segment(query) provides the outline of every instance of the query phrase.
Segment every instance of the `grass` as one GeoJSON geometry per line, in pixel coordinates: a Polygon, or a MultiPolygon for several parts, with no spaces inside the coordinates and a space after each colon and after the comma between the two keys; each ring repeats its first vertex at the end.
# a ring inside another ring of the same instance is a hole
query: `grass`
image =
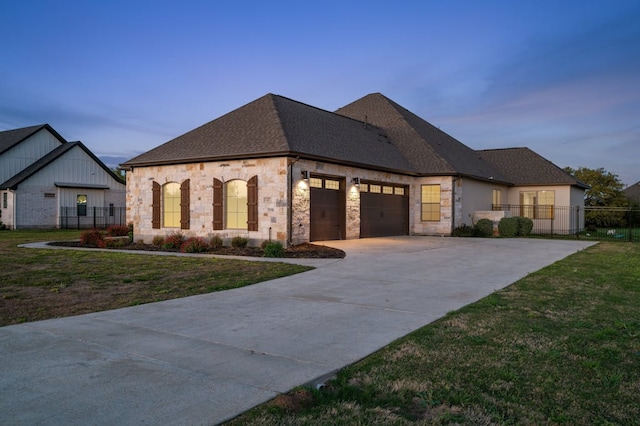
{"type": "Polygon", "coordinates": [[[259,262],[225,259],[183,257],[85,251],[17,248],[18,244],[39,241],[60,241],[78,239],[81,232],[67,230],[45,231],[0,231],[0,326],[100,311],[240,287],[305,271],[313,268],[282,263],[259,262]]]}
{"type": "Polygon", "coordinates": [[[340,371],[335,379],[319,390],[298,388],[231,421],[230,425],[310,425],[363,424],[398,425],[489,424],[512,425],[568,424],[575,425],[640,425],[640,245],[604,242],[576,254],[528,276],[509,287],[455,312],[401,339],[358,363],[340,371]]]}

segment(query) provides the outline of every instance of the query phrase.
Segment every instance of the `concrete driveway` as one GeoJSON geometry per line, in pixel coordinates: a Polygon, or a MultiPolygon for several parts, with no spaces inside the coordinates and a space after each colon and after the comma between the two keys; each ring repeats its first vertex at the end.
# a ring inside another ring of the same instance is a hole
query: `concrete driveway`
{"type": "Polygon", "coordinates": [[[217,424],[296,386],[314,381],[362,358],[410,332],[510,284],[524,276],[591,245],[587,242],[531,239],[473,239],[426,237],[396,237],[327,242],[348,252],[346,259],[315,261],[317,270],[234,290],[104,312],[0,328],[0,423],[13,425],[132,424],[217,424]]]}

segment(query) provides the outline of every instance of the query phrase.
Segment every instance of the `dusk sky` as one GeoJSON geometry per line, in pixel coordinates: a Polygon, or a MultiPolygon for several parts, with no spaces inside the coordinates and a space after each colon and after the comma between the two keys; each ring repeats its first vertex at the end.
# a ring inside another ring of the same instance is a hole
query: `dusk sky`
{"type": "Polygon", "coordinates": [[[125,0],[96,1],[0,0],[0,130],[48,123],[69,141],[80,140],[100,158],[119,157],[120,163],[271,92],[331,111],[370,93],[380,92],[474,149],[527,146],[559,166],[602,168],[617,175],[627,186],[640,180],[640,0],[464,1],[348,1],[201,1],[125,0]]]}

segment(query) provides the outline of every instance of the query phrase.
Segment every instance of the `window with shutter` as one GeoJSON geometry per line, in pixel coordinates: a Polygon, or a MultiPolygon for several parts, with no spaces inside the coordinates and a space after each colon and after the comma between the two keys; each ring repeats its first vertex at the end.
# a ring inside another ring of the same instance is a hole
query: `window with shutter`
{"type": "Polygon", "coordinates": [[[247,183],[247,198],[248,214],[247,221],[248,231],[258,231],[258,175],[251,177],[247,183]]]}
{"type": "Polygon", "coordinates": [[[188,180],[183,181],[180,187],[180,191],[181,195],[180,202],[181,213],[180,224],[181,229],[186,230],[190,229],[190,179],[186,179],[188,180]]]}
{"type": "Polygon", "coordinates": [[[152,229],[160,229],[161,225],[161,200],[160,202],[161,196],[161,188],[160,184],[154,181],[152,187],[152,229]]]}
{"type": "Polygon", "coordinates": [[[213,181],[213,230],[223,230],[223,184],[221,180],[214,178],[213,181]]]}

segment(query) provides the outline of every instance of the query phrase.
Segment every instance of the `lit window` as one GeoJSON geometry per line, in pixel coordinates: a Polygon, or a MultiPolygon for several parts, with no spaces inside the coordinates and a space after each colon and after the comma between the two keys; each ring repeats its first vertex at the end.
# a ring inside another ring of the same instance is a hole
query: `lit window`
{"type": "Polygon", "coordinates": [[[181,212],[180,203],[180,184],[173,182],[163,185],[163,213],[164,227],[180,227],[181,212]]]}
{"type": "Polygon", "coordinates": [[[369,188],[369,191],[373,193],[381,193],[381,186],[379,185],[371,184],[369,188]]]}
{"type": "Polygon", "coordinates": [[[369,186],[368,184],[362,183],[360,185],[360,192],[368,192],[369,186]]]}
{"type": "Polygon", "coordinates": [[[532,219],[554,219],[555,191],[525,191],[520,193],[520,207],[522,216],[532,219]]]}
{"type": "Polygon", "coordinates": [[[421,190],[421,202],[422,206],[421,213],[421,220],[426,221],[440,221],[440,201],[441,197],[440,192],[440,185],[422,185],[421,190]]]}
{"type": "Polygon", "coordinates": [[[84,194],[79,194],[81,195],[77,195],[77,216],[86,216],[87,214],[87,196],[84,194]]]}
{"type": "Polygon", "coordinates": [[[233,180],[226,183],[226,228],[231,229],[247,229],[248,214],[247,197],[247,182],[240,180],[233,180]]]}
{"type": "Polygon", "coordinates": [[[325,182],[325,187],[326,189],[339,190],[340,188],[340,181],[326,179],[325,182]]]}
{"type": "Polygon", "coordinates": [[[384,186],[383,189],[383,194],[393,194],[393,187],[388,186],[384,186]]]}
{"type": "Polygon", "coordinates": [[[309,182],[309,186],[313,188],[322,188],[322,179],[318,178],[310,178],[309,182]]]}
{"type": "Polygon", "coordinates": [[[397,195],[401,195],[401,196],[405,195],[405,193],[404,188],[400,187],[395,187],[394,190],[394,194],[397,195]]]}
{"type": "Polygon", "coordinates": [[[501,190],[495,188],[492,192],[492,204],[493,210],[499,210],[501,207],[502,202],[501,199],[501,190]]]}

